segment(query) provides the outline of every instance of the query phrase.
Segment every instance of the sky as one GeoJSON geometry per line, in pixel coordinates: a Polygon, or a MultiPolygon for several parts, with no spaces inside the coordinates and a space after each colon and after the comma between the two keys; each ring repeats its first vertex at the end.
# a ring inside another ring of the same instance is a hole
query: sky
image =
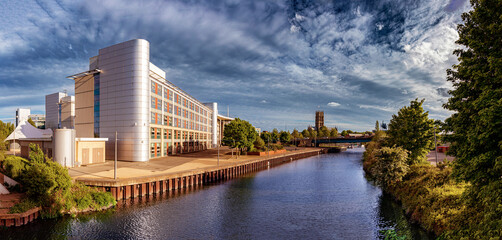
{"type": "Polygon", "coordinates": [[[458,62],[452,51],[461,47],[454,43],[458,37],[456,26],[461,23],[461,14],[471,9],[469,2],[464,0],[389,0],[281,1],[217,0],[144,1],[92,0],[86,1],[0,0],[0,112],[0,120],[13,121],[17,107],[28,107],[35,113],[45,113],[45,95],[60,91],[74,92],[74,82],[65,77],[88,70],[88,58],[97,55],[99,49],[131,39],[141,38],[150,41],[151,62],[167,72],[166,78],[202,102],[218,102],[220,114],[235,117],[239,117],[264,130],[275,128],[282,130],[304,129],[314,124],[315,110],[324,110],[326,126],[359,131],[373,130],[376,120],[388,122],[397,111],[415,98],[425,98],[424,107],[431,118],[443,120],[452,114],[441,106],[447,101],[451,84],[446,81],[446,70],[458,62]]]}

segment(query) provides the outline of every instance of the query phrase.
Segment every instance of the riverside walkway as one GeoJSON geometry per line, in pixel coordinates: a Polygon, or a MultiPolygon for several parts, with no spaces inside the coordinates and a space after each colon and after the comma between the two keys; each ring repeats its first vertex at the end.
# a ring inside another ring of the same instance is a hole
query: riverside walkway
{"type": "Polygon", "coordinates": [[[114,179],[114,161],[107,161],[102,164],[92,165],[68,169],[70,176],[76,181],[108,191],[118,200],[143,196],[165,191],[191,187],[211,182],[233,178],[243,174],[264,169],[287,162],[320,154],[326,150],[315,148],[291,148],[285,153],[266,156],[261,156],[242,155],[237,158],[231,156],[231,150],[227,148],[220,148],[220,159],[218,164],[217,149],[212,149],[204,151],[154,159],[147,162],[125,162],[119,161],[117,165],[117,179],[114,179]]]}

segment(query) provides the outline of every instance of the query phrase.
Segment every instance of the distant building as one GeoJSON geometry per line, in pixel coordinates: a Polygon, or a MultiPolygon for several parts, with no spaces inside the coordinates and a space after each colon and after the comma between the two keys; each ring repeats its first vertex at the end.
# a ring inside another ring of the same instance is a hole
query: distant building
{"type": "Polygon", "coordinates": [[[255,126],[256,133],[257,131],[258,136],[260,136],[262,131],[261,132],[261,128],[256,128],[255,126]]]}
{"type": "Polygon", "coordinates": [[[28,120],[29,116],[31,112],[31,110],[27,108],[18,108],[16,111],[16,120],[15,125],[16,127],[21,123],[28,120]]]}
{"type": "Polygon", "coordinates": [[[322,111],[316,111],[315,120],[315,129],[318,130],[322,127],[324,126],[324,112],[322,111]]]}
{"type": "Polygon", "coordinates": [[[46,95],[46,103],[45,107],[46,111],[46,122],[45,124],[47,129],[58,129],[62,128],[73,129],[75,125],[75,96],[70,96],[66,93],[61,92],[57,92],[52,94],[46,95]]]}
{"type": "Polygon", "coordinates": [[[60,101],[62,98],[67,96],[67,94],[62,92],[59,92],[51,94],[45,96],[45,106],[46,120],[45,125],[46,129],[56,129],[60,127],[60,101]]]}
{"type": "Polygon", "coordinates": [[[29,117],[34,122],[36,127],[39,128],[44,128],[45,126],[45,115],[43,114],[30,114],[29,117]]]}
{"type": "Polygon", "coordinates": [[[59,124],[60,128],[62,128],[73,129],[75,125],[75,97],[73,96],[68,96],[61,98],[59,104],[59,113],[60,111],[59,124]]]}

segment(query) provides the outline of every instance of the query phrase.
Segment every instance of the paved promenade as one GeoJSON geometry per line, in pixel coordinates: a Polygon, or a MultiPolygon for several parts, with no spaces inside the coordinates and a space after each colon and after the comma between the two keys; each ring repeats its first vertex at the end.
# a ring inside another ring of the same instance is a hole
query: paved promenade
{"type": "MultiPolygon", "coordinates": [[[[209,150],[193,153],[184,154],[177,156],[172,156],[153,159],[148,162],[128,162],[118,161],[117,174],[118,179],[124,179],[140,177],[146,177],[154,175],[179,173],[218,166],[217,153],[217,149],[209,149],[209,150]]],[[[105,163],[74,168],[69,168],[69,173],[72,178],[77,179],[82,178],[89,179],[93,178],[98,179],[114,179],[114,161],[107,161],[105,163]]],[[[231,151],[227,146],[220,148],[220,157],[219,166],[233,165],[238,163],[256,160],[266,159],[267,155],[262,157],[247,155],[242,155],[237,158],[235,156],[232,158],[231,151]]],[[[288,148],[288,153],[282,154],[270,155],[270,157],[275,157],[287,154],[306,152],[314,150],[314,148],[294,148],[288,148]]]]}
{"type": "MultiPolygon", "coordinates": [[[[437,155],[437,159],[438,163],[442,163],[446,158],[449,161],[453,161],[456,159],[452,156],[449,156],[447,155],[443,152],[438,152],[437,155]]],[[[431,164],[435,166],[436,164],[436,158],[435,151],[430,151],[428,155],[427,156],[427,161],[431,164]]]]}

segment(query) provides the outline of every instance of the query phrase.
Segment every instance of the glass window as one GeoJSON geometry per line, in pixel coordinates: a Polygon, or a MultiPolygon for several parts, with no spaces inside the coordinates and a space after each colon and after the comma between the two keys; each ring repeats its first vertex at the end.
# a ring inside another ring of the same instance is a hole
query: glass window
{"type": "Polygon", "coordinates": [[[151,139],[155,139],[155,128],[151,128],[151,139]]]}
{"type": "Polygon", "coordinates": [[[161,137],[161,129],[160,128],[156,128],[156,132],[155,136],[156,134],[156,139],[160,139],[161,137]]]}
{"type": "Polygon", "coordinates": [[[155,157],[155,143],[151,143],[151,157],[155,157]]]}

